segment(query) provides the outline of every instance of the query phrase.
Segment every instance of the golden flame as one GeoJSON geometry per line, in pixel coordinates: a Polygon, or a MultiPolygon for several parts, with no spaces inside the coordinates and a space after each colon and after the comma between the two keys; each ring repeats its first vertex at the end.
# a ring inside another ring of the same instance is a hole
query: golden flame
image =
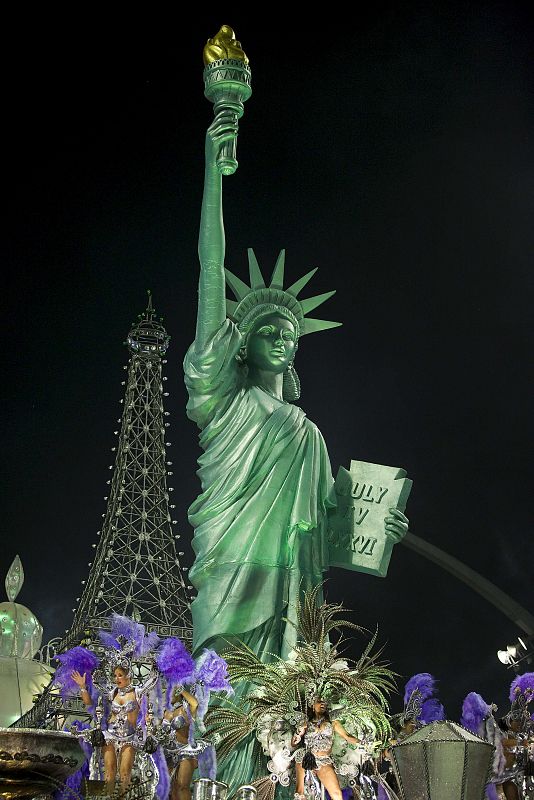
{"type": "Polygon", "coordinates": [[[249,61],[241,46],[240,42],[236,40],[234,31],[229,25],[223,25],[217,34],[212,38],[208,39],[203,51],[204,66],[220,59],[234,59],[242,61],[247,65],[249,61]]]}

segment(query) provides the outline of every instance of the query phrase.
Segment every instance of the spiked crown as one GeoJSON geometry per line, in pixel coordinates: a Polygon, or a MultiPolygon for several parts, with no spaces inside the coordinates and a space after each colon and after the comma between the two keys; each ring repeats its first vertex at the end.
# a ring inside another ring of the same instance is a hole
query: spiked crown
{"type": "Polygon", "coordinates": [[[283,288],[285,259],[285,250],[281,250],[275,265],[270,284],[266,285],[253,250],[249,247],[248,252],[250,287],[229,270],[225,270],[227,284],[235,296],[237,301],[226,300],[227,315],[241,330],[247,329],[251,321],[262,315],[261,311],[272,313],[278,310],[297,324],[298,336],[321,331],[340,326],[342,323],[310,318],[305,316],[335,294],[335,290],[306,299],[299,300],[297,297],[318,269],[313,269],[286,289],[283,288]]]}

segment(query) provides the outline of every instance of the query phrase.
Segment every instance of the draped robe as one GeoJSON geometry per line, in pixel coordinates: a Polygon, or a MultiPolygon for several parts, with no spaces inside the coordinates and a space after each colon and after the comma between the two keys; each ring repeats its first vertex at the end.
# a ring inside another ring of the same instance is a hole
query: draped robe
{"type": "Polygon", "coordinates": [[[199,470],[202,492],[189,509],[189,519],[194,529],[193,547],[196,558],[189,576],[198,593],[192,604],[195,652],[206,646],[220,650],[234,636],[247,643],[262,658],[275,654],[285,658],[295,644],[295,630],[284,618],[294,618],[294,603],[301,591],[319,583],[328,565],[326,518],[333,482],[326,444],[318,429],[297,406],[281,401],[257,386],[247,384],[246,369],[235,359],[244,341],[236,326],[227,319],[201,350],[195,342],[188,350],[184,363],[185,380],[189,396],[186,413],[201,429],[199,470]]]}

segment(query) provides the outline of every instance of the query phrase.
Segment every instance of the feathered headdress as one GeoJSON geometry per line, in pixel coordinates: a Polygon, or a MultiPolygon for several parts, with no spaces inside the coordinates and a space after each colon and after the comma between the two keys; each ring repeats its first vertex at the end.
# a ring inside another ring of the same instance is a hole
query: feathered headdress
{"type": "Polygon", "coordinates": [[[181,640],[174,637],[170,637],[162,642],[158,650],[156,657],[156,666],[165,679],[167,684],[166,697],[166,703],[169,707],[174,688],[178,685],[191,682],[195,668],[195,661],[181,640]]]}
{"type": "Polygon", "coordinates": [[[529,672],[518,676],[511,682],[509,697],[510,701],[513,702],[519,692],[524,695],[534,696],[534,672],[529,672]]]}
{"type": "Polygon", "coordinates": [[[481,695],[475,692],[470,692],[464,699],[462,707],[462,714],[460,724],[465,728],[469,730],[476,735],[480,736],[483,731],[484,723],[493,710],[491,705],[488,705],[481,695]]]}
{"type": "Polygon", "coordinates": [[[435,695],[437,690],[437,680],[429,673],[417,673],[410,678],[406,684],[404,696],[405,711],[398,716],[402,725],[410,719],[423,724],[428,724],[432,722],[445,719],[445,712],[442,704],[435,695]]]}
{"type": "Polygon", "coordinates": [[[128,617],[113,613],[111,617],[111,632],[99,630],[99,638],[106,651],[106,662],[111,670],[120,667],[130,672],[132,659],[143,657],[156,648],[160,641],[158,635],[154,632],[147,633],[144,625],[128,617]]]}
{"type": "Polygon", "coordinates": [[[521,721],[525,724],[529,718],[529,705],[534,696],[534,673],[530,672],[516,677],[512,682],[510,688],[509,698],[511,702],[511,707],[507,717],[508,720],[521,721]]]}
{"type": "MultiPolygon", "coordinates": [[[[377,659],[381,652],[372,653],[377,635],[372,637],[357,662],[341,659],[338,650],[344,643],[340,631],[345,628],[361,631],[359,626],[338,616],[345,610],[341,604],[319,603],[321,584],[312,590],[305,592],[302,600],[295,605],[296,616],[297,644],[289,659],[284,661],[274,656],[270,663],[264,663],[244,642],[222,652],[227,662],[230,682],[237,688],[242,681],[252,686],[246,696],[236,701],[225,700],[224,704],[209,711],[206,720],[209,732],[216,737],[219,760],[226,758],[239,743],[253,732],[259,738],[259,732],[271,726],[274,721],[279,720],[293,727],[306,720],[308,702],[316,695],[335,697],[343,704],[343,715],[353,729],[373,730],[376,739],[387,739],[391,733],[387,711],[387,695],[394,687],[394,673],[377,659]],[[334,644],[331,639],[336,633],[339,637],[334,644]]],[[[257,740],[257,755],[261,754],[261,745],[257,740]]]]}

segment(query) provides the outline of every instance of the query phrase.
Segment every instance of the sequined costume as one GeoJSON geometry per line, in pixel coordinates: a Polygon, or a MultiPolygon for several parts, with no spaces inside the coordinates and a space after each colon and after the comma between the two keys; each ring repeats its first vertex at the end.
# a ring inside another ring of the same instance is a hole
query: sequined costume
{"type": "Polygon", "coordinates": [[[186,711],[182,711],[181,713],[171,719],[163,719],[161,725],[161,734],[160,738],[164,747],[164,751],[170,766],[178,766],[181,761],[187,759],[196,759],[210,747],[212,746],[210,742],[202,739],[197,739],[193,741],[181,742],[176,738],[176,732],[191,725],[186,711]]]}
{"type": "Polygon", "coordinates": [[[115,744],[119,749],[126,745],[132,745],[139,748],[144,746],[146,735],[145,731],[139,722],[138,718],[142,698],[157,684],[158,676],[157,672],[152,672],[147,680],[140,685],[128,687],[128,691],[119,689],[115,686],[111,688],[107,687],[107,697],[111,704],[110,715],[103,733],[106,744],[115,744]],[[117,697],[135,692],[135,698],[122,703],[118,702],[117,697]],[[138,714],[135,724],[127,716],[133,712],[138,714]]]}
{"type": "Polygon", "coordinates": [[[334,761],[329,754],[332,750],[334,735],[334,730],[332,725],[329,721],[325,724],[312,722],[308,724],[304,737],[305,747],[297,749],[294,754],[294,759],[296,763],[302,764],[303,759],[307,749],[314,755],[317,765],[317,769],[327,765],[334,765],[334,761]]]}

